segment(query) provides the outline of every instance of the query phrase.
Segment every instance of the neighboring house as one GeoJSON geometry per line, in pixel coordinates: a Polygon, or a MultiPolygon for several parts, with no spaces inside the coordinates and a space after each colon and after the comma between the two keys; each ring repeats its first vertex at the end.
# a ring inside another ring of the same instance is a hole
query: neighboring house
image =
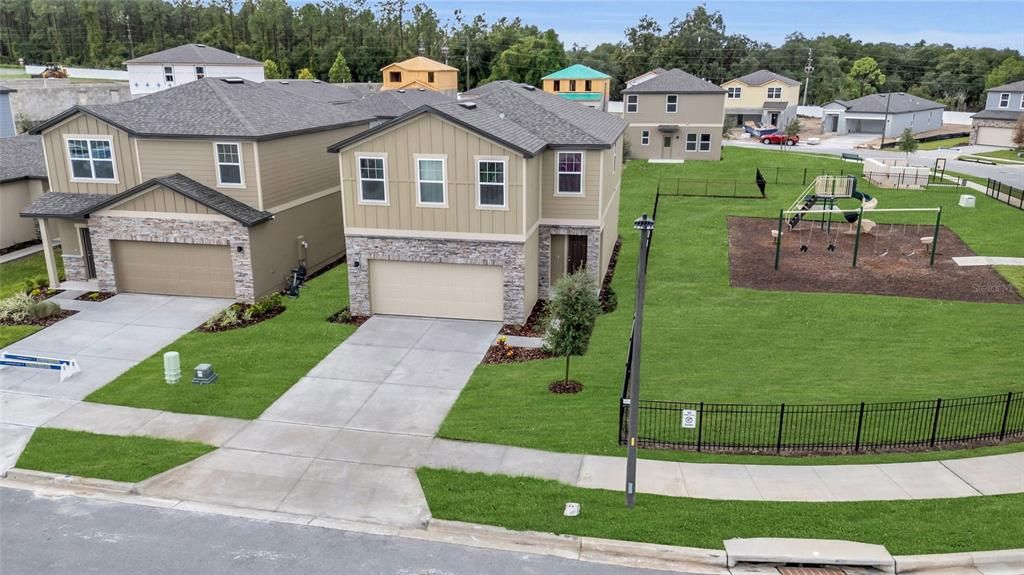
{"type": "Polygon", "coordinates": [[[655,77],[659,74],[663,73],[667,71],[663,68],[658,67],[650,71],[628,80],[627,80],[626,84],[626,88],[628,88],[645,81],[651,79],[655,77]]]}
{"type": "MultiPolygon", "coordinates": [[[[335,158],[325,151],[328,145],[367,129],[373,118],[359,107],[336,103],[341,92],[329,84],[307,82],[261,83],[229,78],[208,78],[115,105],[73,107],[33,130],[41,134],[51,189],[22,211],[23,216],[37,218],[43,235],[60,235],[67,280],[97,280],[99,290],[234,298],[244,303],[287,286],[293,268],[303,262],[310,273],[341,257],[345,250],[335,158]]],[[[48,261],[51,281],[55,285],[56,267],[48,261]]]]}
{"type": "Polygon", "coordinates": [[[15,137],[0,139],[0,248],[5,248],[19,243],[38,239],[35,223],[31,220],[18,217],[20,212],[47,189],[47,176],[40,136],[24,135],[15,137]]]}
{"type": "Polygon", "coordinates": [[[611,76],[579,63],[568,67],[548,75],[542,78],[542,87],[545,92],[556,94],[565,99],[579,103],[598,110],[607,111],[607,103],[609,99],[611,76]]]}
{"type": "Polygon", "coordinates": [[[941,128],[944,106],[940,104],[926,99],[901,92],[868,95],[849,101],[835,100],[823,106],[822,133],[834,133],[842,135],[850,133],[883,134],[884,128],[884,137],[898,138],[908,126],[914,134],[941,128]]]}
{"type": "Polygon", "coordinates": [[[971,144],[1005,147],[1015,147],[1012,138],[1016,123],[1024,113],[1024,80],[988,89],[985,109],[973,115],[970,139],[971,144]]]}
{"type": "Polygon", "coordinates": [[[265,78],[263,63],[203,44],[189,43],[125,61],[132,95],[153,93],[208,77],[213,78],[235,77],[255,82],[263,82],[265,78]]]}
{"type": "Polygon", "coordinates": [[[743,76],[723,83],[722,88],[726,89],[725,112],[727,116],[735,116],[735,126],[742,126],[745,121],[754,121],[781,128],[796,116],[800,95],[800,82],[767,70],[759,70],[743,76]]]}
{"type": "Polygon", "coordinates": [[[404,114],[423,105],[428,104],[454,101],[454,97],[438,92],[419,88],[411,91],[403,89],[378,92],[362,98],[353,104],[361,107],[364,111],[376,118],[371,127],[404,114]]]}
{"type": "Polygon", "coordinates": [[[13,111],[11,103],[11,94],[17,92],[17,90],[0,85],[0,138],[8,138],[13,136],[17,133],[13,111]]]}
{"type": "Polygon", "coordinates": [[[531,86],[501,80],[470,90],[460,100],[424,105],[393,120],[331,146],[330,151],[339,153],[348,260],[350,309],[356,314],[390,314],[472,319],[524,323],[538,299],[548,299],[553,282],[568,272],[584,269],[599,279],[605,272],[616,240],[623,139],[626,124],[622,119],[562,99],[531,86]]]}
{"type": "Polygon", "coordinates": [[[656,75],[623,90],[624,110],[623,117],[630,124],[627,133],[631,157],[642,159],[686,160],[720,160],[724,117],[725,89],[678,69],[673,69],[656,75]]]}
{"type": "MultiPolygon", "coordinates": [[[[103,82],[87,83],[65,79],[50,79],[34,78],[24,79],[4,80],[4,85],[9,91],[9,105],[16,131],[28,131],[34,126],[75,105],[94,105],[116,103],[131,100],[132,96],[129,86],[126,82],[103,82]]],[[[3,117],[3,100],[4,96],[0,94],[0,117],[3,117]]]]}
{"type": "Polygon", "coordinates": [[[458,93],[458,69],[422,56],[417,56],[404,61],[390,64],[382,68],[383,82],[382,91],[403,89],[414,90],[421,88],[440,92],[453,97],[458,93]]]}

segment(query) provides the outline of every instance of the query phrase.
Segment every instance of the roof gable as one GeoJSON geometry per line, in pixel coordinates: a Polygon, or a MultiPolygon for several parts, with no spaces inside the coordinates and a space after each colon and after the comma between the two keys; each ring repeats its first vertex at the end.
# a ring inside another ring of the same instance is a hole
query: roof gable
{"type": "Polygon", "coordinates": [[[631,86],[623,91],[623,93],[725,93],[724,89],[712,83],[676,68],[659,74],[649,79],[631,86]]]}
{"type": "Polygon", "coordinates": [[[0,138],[0,183],[25,179],[47,179],[47,174],[43,149],[40,136],[30,135],[21,135],[16,137],[0,138]]]}
{"type": "Polygon", "coordinates": [[[400,62],[395,62],[381,68],[381,71],[396,67],[409,71],[458,71],[458,69],[443,63],[421,56],[417,56],[400,62]]]}
{"type": "Polygon", "coordinates": [[[1024,80],[1014,82],[1010,83],[988,89],[987,92],[1024,92],[1024,80]]]}
{"type": "Polygon", "coordinates": [[[749,86],[761,86],[774,81],[790,86],[799,86],[800,82],[765,69],[761,69],[732,80],[741,82],[749,86]]]}
{"type": "Polygon", "coordinates": [[[178,46],[125,61],[125,64],[186,64],[263,66],[262,62],[248,58],[223,50],[203,44],[189,43],[178,46]]]}
{"type": "Polygon", "coordinates": [[[582,64],[575,64],[543,77],[542,80],[581,79],[585,80],[590,79],[610,79],[609,75],[582,64]]]}

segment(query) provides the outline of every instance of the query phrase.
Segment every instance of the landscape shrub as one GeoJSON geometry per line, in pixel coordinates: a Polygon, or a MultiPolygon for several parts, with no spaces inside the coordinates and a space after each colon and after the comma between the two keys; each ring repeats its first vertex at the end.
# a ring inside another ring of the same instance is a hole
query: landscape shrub
{"type": "Polygon", "coordinates": [[[43,320],[54,316],[60,313],[61,308],[57,303],[50,301],[44,301],[33,304],[29,309],[29,314],[36,320],[43,320]]]}
{"type": "Polygon", "coordinates": [[[0,299],[0,321],[11,323],[19,323],[27,321],[31,316],[31,309],[36,303],[27,293],[17,293],[6,298],[0,299]]]}

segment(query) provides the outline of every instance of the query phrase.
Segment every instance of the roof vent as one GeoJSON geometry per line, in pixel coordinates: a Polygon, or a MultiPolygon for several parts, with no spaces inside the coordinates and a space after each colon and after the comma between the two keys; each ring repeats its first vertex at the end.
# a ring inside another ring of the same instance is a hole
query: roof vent
{"type": "Polygon", "coordinates": [[[503,120],[505,119],[505,114],[504,112],[500,112],[499,114],[499,118],[503,120]]]}
{"type": "Polygon", "coordinates": [[[463,102],[459,102],[459,105],[467,109],[472,110],[476,109],[478,107],[477,106],[476,102],[468,101],[461,101],[463,102]]]}
{"type": "Polygon", "coordinates": [[[204,48],[207,46],[204,44],[196,44],[195,46],[199,48],[204,48]]]}
{"type": "Polygon", "coordinates": [[[237,77],[227,77],[222,79],[224,82],[230,84],[243,84],[244,82],[245,81],[241,78],[237,77]]]}
{"type": "Polygon", "coordinates": [[[283,80],[279,81],[280,84],[284,84],[285,85],[289,84],[289,81],[287,80],[283,80]]]}
{"type": "Polygon", "coordinates": [[[521,86],[525,89],[529,91],[535,91],[536,87],[532,85],[528,84],[522,84],[521,86]]]}
{"type": "Polygon", "coordinates": [[[405,93],[405,89],[398,89],[397,92],[400,93],[405,93]]]}
{"type": "Polygon", "coordinates": [[[311,82],[319,84],[320,82],[321,84],[321,81],[317,79],[315,79],[311,82]]]}
{"type": "Polygon", "coordinates": [[[424,92],[426,91],[425,88],[421,87],[420,87],[416,90],[420,92],[424,92]]]}

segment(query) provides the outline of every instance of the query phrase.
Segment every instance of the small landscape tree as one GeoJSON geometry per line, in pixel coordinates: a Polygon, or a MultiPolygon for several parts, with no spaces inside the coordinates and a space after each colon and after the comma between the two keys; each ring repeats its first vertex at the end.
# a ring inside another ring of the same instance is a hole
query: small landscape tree
{"type": "Polygon", "coordinates": [[[788,137],[792,137],[798,135],[800,130],[801,126],[799,118],[794,117],[785,125],[784,130],[784,134],[788,137]]]}
{"type": "Polygon", "coordinates": [[[270,79],[280,79],[282,76],[279,68],[277,63],[270,59],[266,59],[264,63],[265,78],[269,80],[270,79]]]}
{"type": "Polygon", "coordinates": [[[301,68],[297,74],[297,78],[301,80],[313,80],[317,77],[307,68],[301,68]]]}
{"type": "Polygon", "coordinates": [[[548,303],[545,331],[545,347],[556,356],[564,356],[566,361],[564,383],[568,383],[571,356],[585,355],[600,308],[600,304],[595,280],[584,267],[576,272],[562,277],[556,283],[553,296],[548,303]]]}
{"type": "Polygon", "coordinates": [[[328,75],[329,82],[334,83],[346,83],[352,81],[352,76],[345,57],[342,51],[339,51],[332,65],[329,70],[328,75]]]}
{"type": "Polygon", "coordinates": [[[1024,151],[1024,114],[1016,122],[1012,136],[1012,140],[1018,152],[1024,151]]]}
{"type": "Polygon", "coordinates": [[[906,154],[906,158],[909,165],[909,155],[917,151],[919,147],[919,143],[914,137],[910,128],[908,126],[902,133],[898,142],[898,149],[906,154]]]}

